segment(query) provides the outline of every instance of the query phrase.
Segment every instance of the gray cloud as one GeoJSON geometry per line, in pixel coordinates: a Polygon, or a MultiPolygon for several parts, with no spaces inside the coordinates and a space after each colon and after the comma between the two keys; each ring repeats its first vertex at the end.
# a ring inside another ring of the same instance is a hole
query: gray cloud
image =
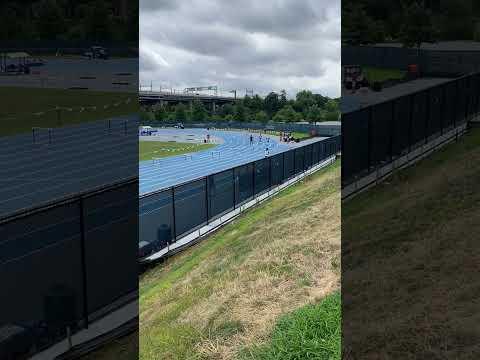
{"type": "Polygon", "coordinates": [[[140,76],[142,84],[153,82],[154,88],[163,87],[183,88],[188,86],[217,85],[225,90],[238,89],[241,93],[246,88],[253,88],[255,92],[265,94],[272,90],[277,91],[284,88],[291,96],[301,89],[309,89],[330,96],[339,96],[340,90],[340,0],[244,0],[240,2],[213,0],[150,1],[140,0],[140,76]]]}

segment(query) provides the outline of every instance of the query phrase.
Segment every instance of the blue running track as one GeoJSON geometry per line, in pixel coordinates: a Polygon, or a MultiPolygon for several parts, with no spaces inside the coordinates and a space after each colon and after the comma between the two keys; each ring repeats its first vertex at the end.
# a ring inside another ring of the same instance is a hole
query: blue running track
{"type": "Polygon", "coordinates": [[[205,137],[207,133],[221,142],[213,148],[191,154],[191,158],[183,155],[169,157],[161,159],[143,161],[139,163],[140,195],[146,194],[160,190],[192,180],[248,163],[265,157],[265,150],[268,146],[270,156],[286,151],[294,147],[303,146],[309,143],[322,140],[326,138],[317,138],[297,143],[288,144],[279,142],[279,137],[271,136],[269,142],[263,134],[261,143],[258,134],[254,134],[254,141],[252,146],[250,142],[250,133],[244,132],[197,129],[157,129],[163,135],[171,134],[172,136],[181,134],[205,137]]]}

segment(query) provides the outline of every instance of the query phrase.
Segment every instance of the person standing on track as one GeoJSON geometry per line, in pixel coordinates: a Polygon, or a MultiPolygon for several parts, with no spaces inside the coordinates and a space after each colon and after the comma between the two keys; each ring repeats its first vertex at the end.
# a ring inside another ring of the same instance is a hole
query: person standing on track
{"type": "Polygon", "coordinates": [[[253,134],[250,134],[250,145],[253,145],[253,134]]]}

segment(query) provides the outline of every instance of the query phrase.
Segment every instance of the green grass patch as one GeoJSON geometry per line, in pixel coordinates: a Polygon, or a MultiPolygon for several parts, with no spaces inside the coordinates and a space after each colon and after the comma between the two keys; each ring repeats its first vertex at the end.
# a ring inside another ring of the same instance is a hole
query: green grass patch
{"type": "Polygon", "coordinates": [[[270,340],[267,344],[256,348],[243,350],[241,354],[240,358],[244,360],[294,360],[301,359],[307,360],[311,359],[320,360],[336,360],[341,358],[341,295],[337,292],[326,297],[319,303],[305,306],[289,314],[282,316],[278,321],[271,335],[270,340]]]}
{"type": "Polygon", "coordinates": [[[187,153],[191,153],[209,149],[215,146],[214,144],[202,144],[184,143],[170,142],[148,141],[139,141],[139,160],[142,161],[146,160],[150,160],[154,158],[159,158],[179,155],[187,153]]]}
{"type": "Polygon", "coordinates": [[[138,112],[138,103],[137,94],[133,93],[113,92],[104,92],[83,90],[11,87],[0,87],[0,97],[4,106],[0,108],[0,136],[32,131],[32,127],[58,127],[130,114],[138,112]]]}
{"type": "Polygon", "coordinates": [[[400,70],[383,68],[367,67],[363,67],[362,70],[365,76],[369,80],[370,84],[374,82],[383,82],[389,80],[397,80],[402,79],[406,76],[406,71],[402,71],[400,70]]]}
{"type": "Polygon", "coordinates": [[[293,132],[292,135],[294,138],[302,140],[303,139],[310,138],[311,136],[310,134],[301,132],[293,132]]]}

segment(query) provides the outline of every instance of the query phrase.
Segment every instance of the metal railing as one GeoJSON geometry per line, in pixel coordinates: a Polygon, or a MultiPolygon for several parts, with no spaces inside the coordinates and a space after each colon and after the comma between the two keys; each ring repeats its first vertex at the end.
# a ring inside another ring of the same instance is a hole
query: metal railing
{"type": "Polygon", "coordinates": [[[427,145],[435,144],[446,135],[456,136],[455,129],[463,128],[468,121],[480,114],[480,74],[466,76],[404,96],[347,113],[342,114],[342,187],[345,187],[375,172],[379,169],[427,145]]]}

